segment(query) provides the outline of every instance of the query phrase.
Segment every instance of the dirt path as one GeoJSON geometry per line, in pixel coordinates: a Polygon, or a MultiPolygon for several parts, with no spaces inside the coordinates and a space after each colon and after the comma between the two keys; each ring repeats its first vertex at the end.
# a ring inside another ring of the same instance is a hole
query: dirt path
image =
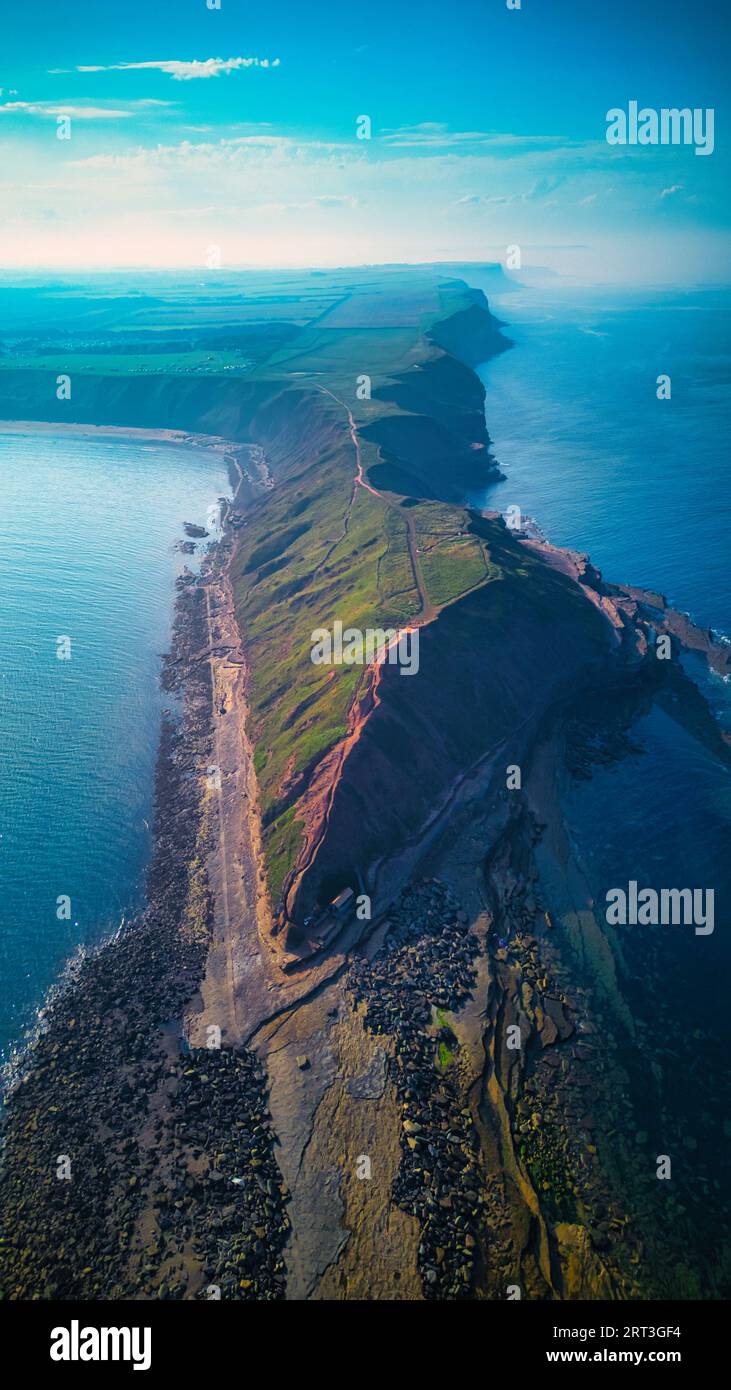
{"type": "Polygon", "coordinates": [[[343,526],[340,536],[335,539],[329,547],[324,557],[318,564],[313,572],[314,577],[328,562],[341,543],[347,538],[352,510],[359,485],[363,487],[381,500],[387,500],[364,479],[359,440],[357,434],[357,427],[352,413],[344,402],[328,389],[320,386],[316,388],[331,398],[347,412],[350,436],[355,450],[356,458],[356,473],[354,477],[352,490],[343,520],[343,526]]]}
{"type": "Polygon", "coordinates": [[[414,626],[424,626],[430,622],[436,617],[439,610],[434,606],[428,596],[418,555],[413,517],[407,516],[406,520],[407,536],[410,558],[414,579],[419,595],[422,610],[414,620],[414,626]]]}
{"type": "Polygon", "coordinates": [[[355,478],[355,487],[360,486],[381,500],[386,501],[384,495],[372,486],[365,477],[363,467],[356,423],[351,410],[340,398],[327,388],[320,386],[316,388],[335,401],[347,413],[350,436],[355,449],[357,470],[355,478]]]}
{"type": "Polygon", "coordinates": [[[219,837],[221,863],[220,892],[227,979],[232,1015],[231,1022],[238,1037],[239,1031],[236,1007],[236,994],[232,944],[230,894],[230,869],[227,842],[227,818],[223,801],[222,780],[223,753],[222,749],[221,722],[217,716],[220,707],[225,708],[226,693],[220,689],[224,682],[217,682],[217,667],[219,663],[214,655],[214,635],[211,611],[210,589],[206,586],[205,597],[210,649],[209,659],[211,676],[212,700],[214,712],[213,733],[215,764],[213,771],[209,776],[217,800],[219,837]]]}
{"type": "MultiPolygon", "coordinates": [[[[346,412],[350,437],[354,447],[356,456],[356,471],[350,500],[344,520],[343,533],[329,549],[324,559],[317,568],[318,570],[325,564],[337,547],[347,537],[352,509],[359,485],[393,510],[396,505],[388,496],[371,485],[365,477],[357,426],[352,412],[346,403],[334,393],[327,388],[321,386],[316,388],[331,398],[346,412]]],[[[414,620],[413,626],[421,626],[431,621],[436,616],[437,610],[429,599],[419,561],[413,518],[407,516],[405,520],[410,559],[414,580],[420,598],[421,610],[414,620]]]]}

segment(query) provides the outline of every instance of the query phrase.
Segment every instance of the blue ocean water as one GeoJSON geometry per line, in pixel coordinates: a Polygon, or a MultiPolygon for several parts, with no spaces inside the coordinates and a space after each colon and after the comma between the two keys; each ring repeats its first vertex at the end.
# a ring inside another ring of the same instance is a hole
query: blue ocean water
{"type": "MultiPolygon", "coordinates": [[[[658,589],[700,623],[731,636],[731,490],[729,482],[731,423],[731,290],[656,292],[579,290],[559,285],[489,297],[515,346],[479,371],[486,388],[486,417],[496,456],[507,476],[476,501],[503,510],[513,503],[533,517],[551,542],[588,552],[606,578],[658,589]],[[671,400],[657,400],[657,376],[671,376],[671,400]]],[[[697,937],[691,928],[667,927],[652,967],[664,998],[682,1006],[687,1019],[713,1002],[720,1017],[731,944],[731,773],[715,753],[666,712],[656,708],[634,724],[632,738],[642,750],[574,787],[565,808],[598,904],[609,890],[635,879],[641,886],[714,888],[715,930],[712,936],[697,937]]],[[[726,729],[731,729],[731,689],[696,657],[683,661],[726,729]]],[[[647,957],[641,928],[622,940],[629,969],[640,974],[647,957]]]]}
{"type": "Polygon", "coordinates": [[[479,370],[487,391],[486,416],[496,455],[508,479],[489,490],[484,503],[504,510],[513,503],[534,517],[552,542],[587,551],[606,578],[656,588],[700,623],[731,631],[731,491],[729,487],[731,423],[731,290],[688,291],[584,290],[570,288],[524,289],[489,299],[515,346],[479,370]],[[671,400],[657,400],[657,378],[663,373],[671,376],[671,400]]]}
{"type": "Polygon", "coordinates": [[[149,853],[153,782],[162,707],[170,701],[159,689],[160,656],[169,645],[175,575],[195,560],[176,551],[186,521],[204,525],[209,505],[229,491],[225,466],[212,451],[162,443],[45,433],[3,434],[0,422],[0,738],[2,745],[0,788],[0,1049],[17,1042],[61,969],[78,946],[96,942],[142,903],[144,870],[149,853]],[[57,899],[64,894],[72,900],[70,920],[57,916],[57,899]],[[57,638],[70,637],[71,660],[57,659],[57,638]]]}

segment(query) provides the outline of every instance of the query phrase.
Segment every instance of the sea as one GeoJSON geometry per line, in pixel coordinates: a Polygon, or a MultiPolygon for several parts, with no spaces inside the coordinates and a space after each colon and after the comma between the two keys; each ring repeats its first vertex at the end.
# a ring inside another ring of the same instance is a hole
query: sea
{"type": "Polygon", "coordinates": [[[154,773],[162,709],[171,703],[160,687],[161,656],[169,647],[176,578],[184,566],[197,567],[208,541],[198,540],[193,556],[179,551],[186,522],[205,526],[212,506],[230,491],[224,461],[211,449],[141,439],[78,435],[56,431],[4,432],[0,421],[0,988],[0,1060],[7,1061],[34,1025],[38,1008],[71,959],[112,933],[143,904],[144,872],[150,854],[154,773]]]}
{"type": "MultiPolygon", "coordinates": [[[[726,640],[731,636],[731,501],[729,441],[731,437],[731,290],[711,288],[681,291],[575,287],[557,281],[487,296],[514,347],[479,368],[486,391],[485,414],[496,457],[506,477],[472,500],[477,505],[506,511],[512,505],[534,519],[548,541],[587,553],[606,578],[659,590],[678,608],[726,640]]],[[[665,711],[655,707],[630,730],[637,751],[575,785],[564,809],[597,903],[605,904],[607,891],[636,881],[640,887],[714,889],[715,931],[705,937],[682,925],[630,929],[622,944],[639,1012],[657,992],[648,988],[647,974],[686,1029],[727,1020],[727,974],[731,950],[731,773],[712,748],[703,745],[665,711]],[[655,933],[650,960],[641,934],[655,933]]],[[[731,688],[697,657],[683,661],[724,727],[731,731],[731,688]]]]}

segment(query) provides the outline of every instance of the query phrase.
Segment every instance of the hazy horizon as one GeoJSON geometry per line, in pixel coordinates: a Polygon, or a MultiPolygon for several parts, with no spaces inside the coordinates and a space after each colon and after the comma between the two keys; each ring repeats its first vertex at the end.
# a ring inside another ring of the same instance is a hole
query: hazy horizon
{"type": "Polygon", "coordinates": [[[609,34],[604,19],[560,0],[548,12],[497,5],[488,13],[470,0],[447,20],[436,0],[426,0],[411,22],[378,0],[367,11],[338,14],[317,0],[304,16],[296,5],[247,16],[244,36],[235,7],[184,12],[171,0],[155,7],[129,6],[123,35],[113,14],[81,0],[70,15],[47,2],[18,16],[6,42],[0,90],[0,136],[3,152],[0,264],[12,270],[299,269],[375,265],[507,261],[510,247],[520,246],[522,267],[543,266],[586,283],[728,283],[729,168],[722,96],[729,15],[716,0],[705,8],[702,29],[684,5],[650,0],[639,9],[627,0],[616,6],[609,34]],[[715,110],[715,136],[711,152],[686,144],[608,145],[607,112],[636,100],[653,108],[715,110]]]}
{"type": "MultiPolygon", "coordinates": [[[[311,274],[320,275],[406,268],[415,270],[441,267],[462,278],[471,271],[506,270],[496,259],[458,260],[393,261],[349,263],[258,266],[244,263],[227,265],[219,270],[188,264],[170,267],[127,264],[83,267],[72,264],[35,264],[4,270],[5,285],[47,289],[61,283],[76,285],[116,277],[134,277],[136,282],[169,280],[174,283],[197,276],[200,284],[209,285],[215,276],[223,288],[230,277],[245,275],[266,276],[311,274]]],[[[501,293],[526,289],[589,289],[670,294],[674,291],[684,295],[695,291],[708,293],[731,289],[731,267],[724,277],[703,280],[599,279],[555,271],[545,265],[527,263],[523,269],[529,278],[522,279],[523,271],[507,272],[501,293]]]]}

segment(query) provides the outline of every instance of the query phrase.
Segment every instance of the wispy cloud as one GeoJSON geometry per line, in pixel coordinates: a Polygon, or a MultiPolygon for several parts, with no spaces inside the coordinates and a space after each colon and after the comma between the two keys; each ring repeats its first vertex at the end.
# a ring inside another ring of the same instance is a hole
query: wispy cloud
{"type": "Polygon", "coordinates": [[[561,187],[565,180],[564,175],[545,175],[535,179],[525,193],[520,195],[525,201],[539,200],[547,197],[561,187]]]}
{"type": "Polygon", "coordinates": [[[678,184],[674,184],[663,189],[660,194],[660,198],[663,199],[674,195],[682,191],[684,185],[678,184]]]}
{"type": "Polygon", "coordinates": [[[359,206],[358,198],[336,195],[321,195],[310,199],[294,202],[270,202],[260,205],[258,211],[262,213],[281,214],[292,212],[305,212],[310,210],[329,209],[353,209],[359,206]]]}
{"type": "Polygon", "coordinates": [[[351,197],[339,195],[319,195],[312,201],[316,205],[327,207],[344,206],[348,206],[353,207],[357,205],[357,199],[351,197]]]}
{"type": "MultiPolygon", "coordinates": [[[[661,190],[690,188],[681,163],[685,150],[610,151],[604,142],[479,132],[465,121],[451,129],[439,121],[375,133],[367,145],[342,128],[286,129],[255,119],[220,124],[207,112],[187,126],[180,90],[165,89],[173,99],[156,129],[142,114],[138,121],[120,120],[116,132],[103,99],[82,109],[102,114],[96,131],[90,118],[78,147],[59,148],[43,134],[38,115],[55,109],[68,114],[61,102],[25,103],[37,114],[5,125],[3,181],[12,172],[12,200],[0,185],[5,263],[58,261],[58,245],[78,264],[125,264],[132,258],[142,264],[205,265],[206,246],[220,244],[225,264],[358,264],[375,260],[478,259],[516,242],[525,250],[541,238],[553,248],[547,262],[575,273],[577,263],[606,275],[610,258],[626,265],[625,250],[612,248],[621,228],[633,220],[640,238],[653,206],[657,217],[661,190]],[[596,237],[591,250],[564,251],[580,219],[583,235],[596,237]],[[35,143],[33,180],[28,181],[29,151],[35,143]],[[46,223],[53,215],[53,243],[46,223]]],[[[687,207],[688,191],[664,196],[662,222],[670,227],[687,207]]],[[[145,112],[134,99],[117,98],[120,108],[145,112]]]]}
{"type": "Polygon", "coordinates": [[[0,104],[0,115],[23,115],[52,117],[63,116],[79,120],[96,120],[128,118],[138,113],[138,107],[147,103],[140,103],[128,108],[117,108],[82,105],[72,103],[62,104],[44,101],[34,102],[17,101],[0,104]]]}
{"type": "Polygon", "coordinates": [[[84,73],[97,73],[113,71],[130,71],[157,70],[179,81],[211,78],[241,70],[256,68],[261,69],[279,68],[281,60],[255,57],[233,57],[228,59],[210,58],[203,60],[159,60],[139,62],[130,62],[108,65],[79,65],[75,70],[84,73]]]}
{"type": "Polygon", "coordinates": [[[194,142],[186,140],[173,144],[159,144],[153,147],[141,146],[123,153],[105,153],[70,162],[80,168],[107,169],[130,173],[145,169],[193,168],[214,173],[222,168],[251,167],[261,162],[271,171],[302,167],[308,161],[338,161],[337,167],[342,173],[344,157],[350,156],[350,167],[365,163],[364,152],[351,141],[298,140],[292,137],[269,133],[250,133],[243,135],[211,141],[194,142]]]}
{"type": "MultiPolygon", "coordinates": [[[[472,193],[462,196],[454,202],[453,206],[486,206],[512,203],[537,201],[547,199],[548,195],[556,191],[565,180],[559,176],[543,176],[533,180],[532,184],[525,190],[521,192],[517,191],[509,195],[503,194],[489,196],[472,193]]],[[[592,201],[591,198],[584,201],[592,201]]]]}
{"type": "Polygon", "coordinates": [[[379,133],[384,142],[395,148],[448,148],[477,146],[481,145],[497,148],[535,147],[563,142],[564,146],[568,143],[559,136],[541,136],[481,131],[450,130],[445,122],[424,122],[418,124],[386,129],[379,133]]]}

